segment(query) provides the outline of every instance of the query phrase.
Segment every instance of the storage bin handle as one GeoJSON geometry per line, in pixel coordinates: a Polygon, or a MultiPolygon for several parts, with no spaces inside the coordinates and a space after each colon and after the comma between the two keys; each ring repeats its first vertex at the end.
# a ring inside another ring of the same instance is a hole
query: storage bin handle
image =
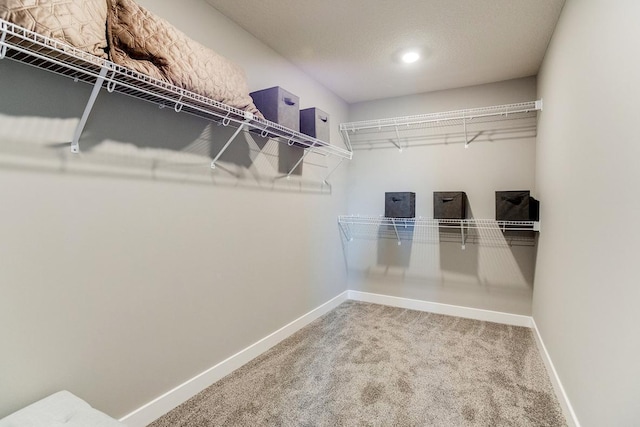
{"type": "Polygon", "coordinates": [[[324,117],[320,116],[319,118],[321,121],[326,123],[328,121],[328,117],[324,117]]]}
{"type": "Polygon", "coordinates": [[[517,205],[521,204],[523,202],[523,198],[522,196],[512,197],[503,196],[502,199],[504,201],[508,202],[512,204],[517,205]]]}
{"type": "Polygon", "coordinates": [[[454,198],[453,197],[449,197],[447,198],[443,198],[441,199],[443,203],[450,202],[454,200],[454,198]]]}
{"type": "Polygon", "coordinates": [[[285,104],[291,106],[296,105],[296,103],[293,99],[289,97],[285,97],[284,100],[285,104]]]}

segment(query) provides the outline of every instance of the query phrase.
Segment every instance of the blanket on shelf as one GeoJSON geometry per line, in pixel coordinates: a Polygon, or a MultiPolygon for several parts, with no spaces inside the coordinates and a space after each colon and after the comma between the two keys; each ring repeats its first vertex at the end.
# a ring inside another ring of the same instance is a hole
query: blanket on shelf
{"type": "Polygon", "coordinates": [[[113,62],[202,95],[239,109],[251,112],[262,117],[253,103],[243,70],[237,65],[191,39],[168,22],[143,8],[132,0],[108,0],[107,35],[110,56],[113,62]]]}
{"type": "Polygon", "coordinates": [[[132,0],[0,0],[0,18],[52,39],[58,40],[64,43],[138,72],[236,108],[253,113],[259,118],[263,117],[253,103],[244,72],[238,65],[191,39],[168,22],[140,6],[132,0]]]}
{"type": "Polygon", "coordinates": [[[105,25],[107,17],[107,7],[106,0],[0,0],[0,19],[10,22],[49,38],[58,40],[66,44],[105,59],[108,57],[107,50],[107,41],[105,33],[105,25]]]}

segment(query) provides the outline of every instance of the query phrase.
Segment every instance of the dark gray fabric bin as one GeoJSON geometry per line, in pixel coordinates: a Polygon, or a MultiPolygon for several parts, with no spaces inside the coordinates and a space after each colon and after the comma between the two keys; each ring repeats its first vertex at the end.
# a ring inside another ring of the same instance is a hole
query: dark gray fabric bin
{"type": "Polygon", "coordinates": [[[390,218],[415,218],[415,192],[385,192],[385,217],[390,218]]]}
{"type": "MultiPolygon", "coordinates": [[[[531,203],[529,191],[522,190],[520,191],[496,191],[495,196],[496,216],[496,220],[501,221],[527,221],[532,220],[531,203]]],[[[533,204],[537,206],[537,202],[533,204]]]]}
{"type": "Polygon", "coordinates": [[[433,192],[433,199],[434,219],[466,219],[466,194],[463,192],[433,192]]]}
{"type": "Polygon", "coordinates": [[[261,90],[250,93],[255,105],[267,120],[274,122],[295,131],[299,131],[300,121],[299,97],[289,92],[278,86],[261,90]]]}
{"type": "Polygon", "coordinates": [[[306,135],[308,135],[321,141],[328,143],[330,142],[330,131],[329,116],[326,112],[314,107],[300,110],[300,132],[306,135]]]}

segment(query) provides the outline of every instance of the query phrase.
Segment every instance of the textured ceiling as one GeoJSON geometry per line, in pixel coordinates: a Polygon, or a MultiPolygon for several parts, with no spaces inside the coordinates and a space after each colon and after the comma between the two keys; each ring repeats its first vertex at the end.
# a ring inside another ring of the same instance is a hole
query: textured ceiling
{"type": "Polygon", "coordinates": [[[299,67],[315,79],[349,103],[486,83],[533,75],[537,73],[565,0],[320,0],[207,0],[212,6],[299,67]],[[420,48],[423,58],[417,63],[409,65],[400,63],[398,56],[401,51],[412,47],[420,48]]]}

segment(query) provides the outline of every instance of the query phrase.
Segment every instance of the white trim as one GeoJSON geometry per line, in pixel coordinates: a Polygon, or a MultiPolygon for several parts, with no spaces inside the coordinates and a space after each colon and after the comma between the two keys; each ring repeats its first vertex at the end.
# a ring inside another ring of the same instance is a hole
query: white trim
{"type": "Polygon", "coordinates": [[[346,291],[260,340],[171,390],[120,419],[120,421],[129,427],[144,427],[214,383],[255,358],[294,333],[335,308],[348,299],[348,292],[346,291]]]}
{"type": "Polygon", "coordinates": [[[538,329],[534,319],[532,319],[533,328],[537,346],[548,372],[548,374],[563,412],[566,420],[569,426],[580,427],[580,424],[562,384],[553,363],[538,329]]]}
{"type": "Polygon", "coordinates": [[[349,299],[409,309],[473,319],[524,327],[532,328],[532,318],[528,316],[460,306],[432,302],[378,294],[349,290],[348,295],[349,299]]]}

